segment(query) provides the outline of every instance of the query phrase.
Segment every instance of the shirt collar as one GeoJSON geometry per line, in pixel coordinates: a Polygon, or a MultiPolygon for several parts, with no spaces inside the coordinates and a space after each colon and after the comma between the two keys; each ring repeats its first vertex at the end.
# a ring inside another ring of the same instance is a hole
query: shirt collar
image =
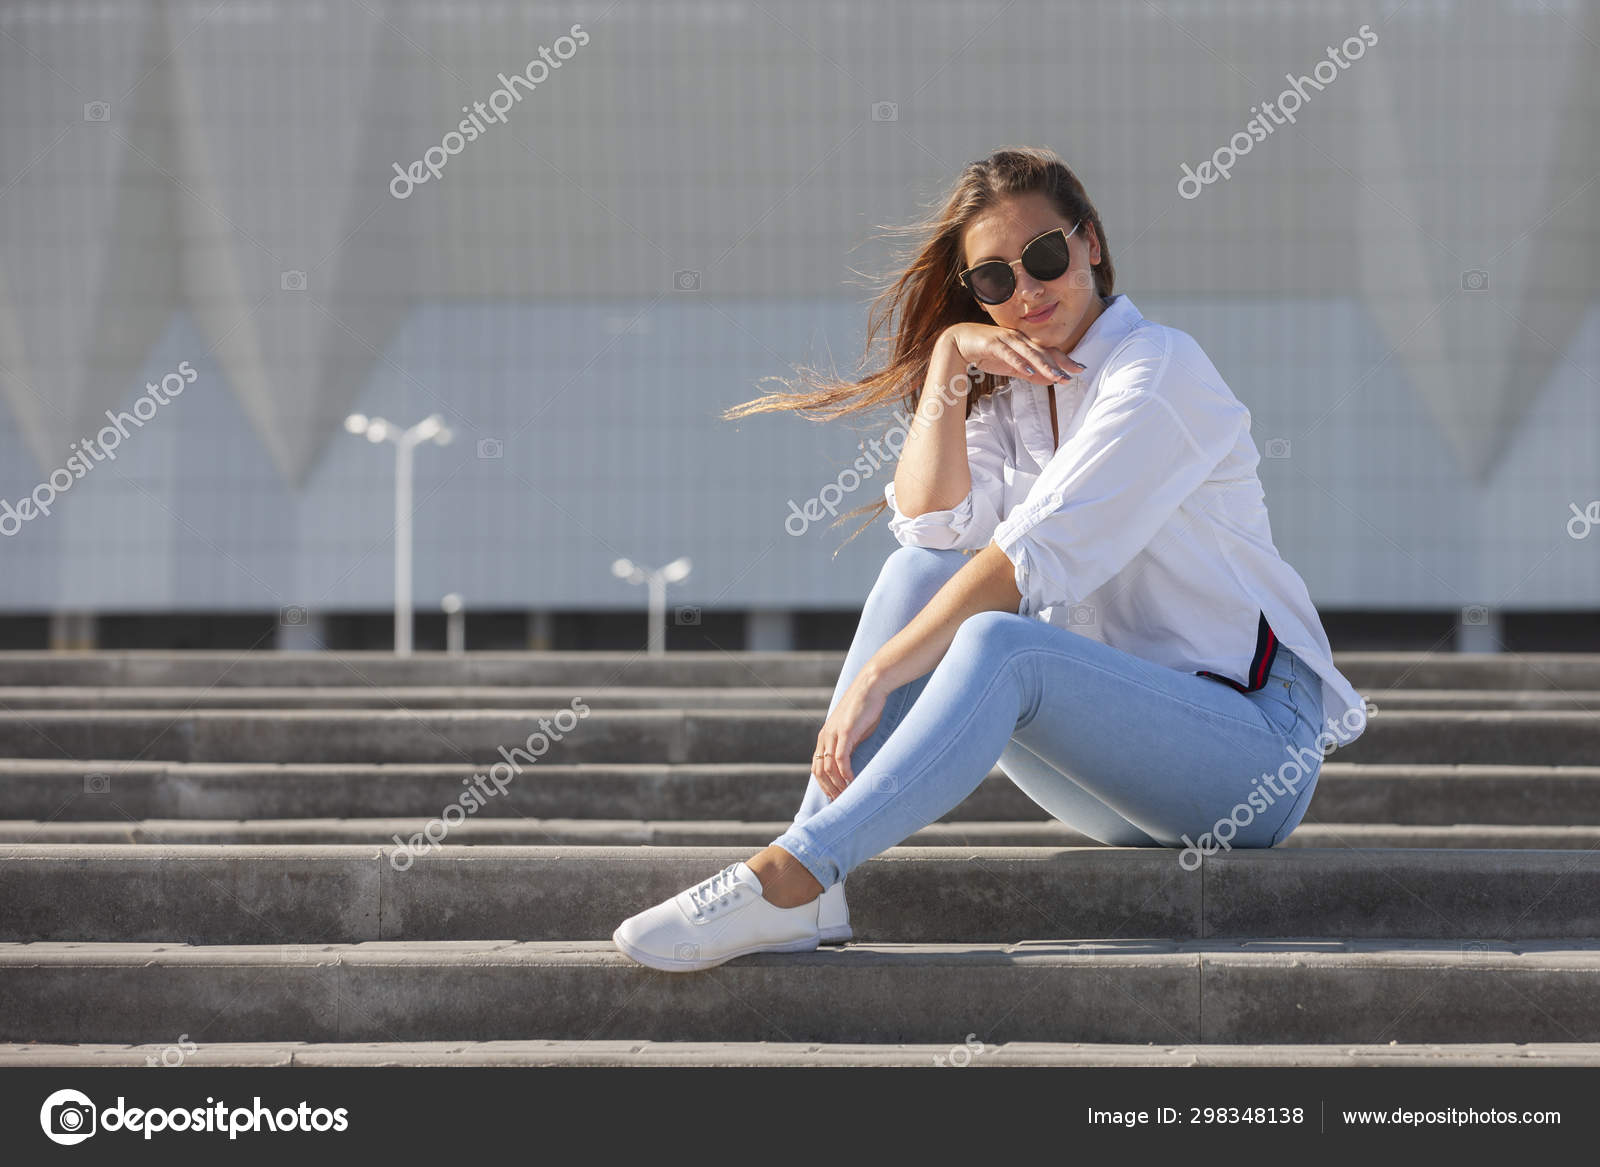
{"type": "Polygon", "coordinates": [[[1098,368],[1117,346],[1144,319],[1127,295],[1118,293],[1107,305],[1069,354],[1071,358],[1087,368],[1074,376],[1084,384],[1092,383],[1098,368]]]}

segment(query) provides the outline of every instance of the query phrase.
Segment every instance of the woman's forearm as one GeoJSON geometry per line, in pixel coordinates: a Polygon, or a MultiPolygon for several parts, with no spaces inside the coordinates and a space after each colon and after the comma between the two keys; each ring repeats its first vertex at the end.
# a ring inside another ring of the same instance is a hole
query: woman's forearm
{"type": "Polygon", "coordinates": [[[894,482],[897,508],[909,517],[957,506],[972,489],[966,442],[966,386],[960,378],[965,377],[966,364],[953,342],[942,336],[935,345],[913,423],[897,461],[894,482]]]}
{"type": "Polygon", "coordinates": [[[944,656],[964,620],[983,611],[1018,612],[1022,597],[1015,583],[1015,566],[1000,548],[991,541],[943,585],[917,616],[875,653],[861,671],[869,683],[889,692],[931,671],[944,656]]]}

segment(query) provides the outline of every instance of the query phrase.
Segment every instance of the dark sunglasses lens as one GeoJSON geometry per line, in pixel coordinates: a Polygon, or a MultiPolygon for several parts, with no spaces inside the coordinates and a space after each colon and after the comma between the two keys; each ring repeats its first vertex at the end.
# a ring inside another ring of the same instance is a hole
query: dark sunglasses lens
{"type": "Polygon", "coordinates": [[[1063,231],[1057,230],[1035,240],[1025,249],[1021,257],[1024,267],[1036,280],[1047,281],[1059,278],[1070,267],[1070,250],[1063,231]]]}
{"type": "Polygon", "coordinates": [[[1012,268],[999,260],[976,265],[968,274],[969,286],[976,298],[986,304],[999,304],[1010,298],[1015,288],[1012,268]]]}

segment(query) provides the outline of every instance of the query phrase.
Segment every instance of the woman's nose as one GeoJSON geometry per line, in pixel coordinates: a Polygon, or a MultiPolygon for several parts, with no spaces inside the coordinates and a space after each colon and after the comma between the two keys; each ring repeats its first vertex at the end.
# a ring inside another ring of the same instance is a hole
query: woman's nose
{"type": "Polygon", "coordinates": [[[1036,302],[1044,291],[1043,284],[1024,270],[1018,269],[1016,279],[1016,289],[1013,295],[1036,302]]]}

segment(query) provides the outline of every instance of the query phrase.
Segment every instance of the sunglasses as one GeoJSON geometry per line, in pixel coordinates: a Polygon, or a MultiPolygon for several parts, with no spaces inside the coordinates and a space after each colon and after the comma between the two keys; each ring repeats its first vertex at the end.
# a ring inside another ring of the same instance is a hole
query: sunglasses
{"type": "Polygon", "coordinates": [[[1059,228],[1050,230],[1030,241],[1023,249],[1019,260],[1009,263],[997,259],[985,261],[958,273],[961,282],[981,304],[1001,305],[1012,297],[1016,288],[1014,264],[1020,262],[1029,275],[1042,282],[1054,281],[1067,271],[1071,263],[1068,239],[1081,225],[1081,221],[1069,231],[1059,228]]]}

